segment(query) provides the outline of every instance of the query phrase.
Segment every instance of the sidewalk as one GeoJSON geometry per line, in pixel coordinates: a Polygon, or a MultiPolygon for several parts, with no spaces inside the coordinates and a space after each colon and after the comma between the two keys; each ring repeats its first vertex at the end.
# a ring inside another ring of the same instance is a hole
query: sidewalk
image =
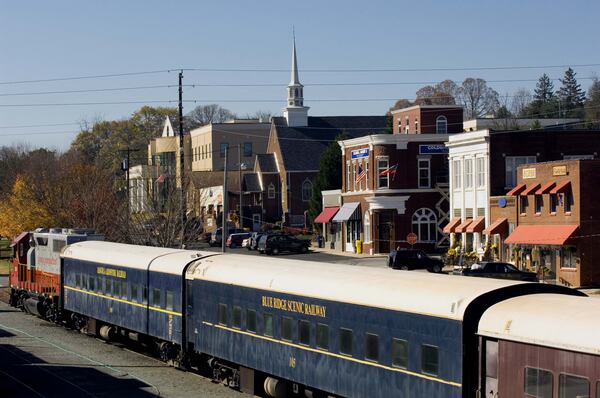
{"type": "Polygon", "coordinates": [[[354,258],[379,258],[386,257],[389,255],[385,253],[379,253],[371,255],[367,253],[357,254],[353,252],[349,252],[338,250],[326,248],[318,248],[313,242],[313,246],[310,247],[311,250],[316,253],[322,253],[326,254],[342,256],[354,258]]]}

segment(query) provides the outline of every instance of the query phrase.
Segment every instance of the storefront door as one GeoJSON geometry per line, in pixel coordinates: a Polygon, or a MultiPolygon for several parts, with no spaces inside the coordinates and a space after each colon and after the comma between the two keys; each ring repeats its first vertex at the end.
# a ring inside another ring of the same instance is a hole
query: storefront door
{"type": "Polygon", "coordinates": [[[378,213],[378,242],[377,246],[378,250],[378,253],[390,253],[390,245],[392,226],[393,217],[391,213],[384,212],[382,213],[378,213]]]}

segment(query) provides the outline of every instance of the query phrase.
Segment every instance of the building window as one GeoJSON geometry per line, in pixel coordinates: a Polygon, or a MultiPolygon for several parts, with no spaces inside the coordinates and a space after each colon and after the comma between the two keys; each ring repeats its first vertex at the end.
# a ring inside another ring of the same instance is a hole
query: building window
{"type": "Polygon", "coordinates": [[[541,195],[535,195],[534,197],[535,213],[537,214],[541,214],[543,206],[543,196],[541,195]]]}
{"type": "Polygon", "coordinates": [[[438,374],[439,359],[438,348],[434,346],[426,345],[422,345],[421,356],[421,368],[422,372],[427,374],[434,375],[438,374]]]}
{"type": "Polygon", "coordinates": [[[485,186],[485,165],[484,158],[478,157],[480,158],[476,158],[476,171],[477,179],[476,184],[477,188],[481,188],[485,186]]]}
{"type": "Polygon", "coordinates": [[[248,157],[252,156],[253,153],[252,142],[244,142],[243,147],[243,155],[244,157],[248,157]]]}
{"type": "Polygon", "coordinates": [[[274,199],[275,197],[275,188],[273,183],[270,183],[268,187],[268,199],[274,199]]]}
{"type": "Polygon", "coordinates": [[[304,320],[300,320],[298,323],[298,333],[299,343],[306,346],[310,345],[310,335],[311,323],[308,321],[304,320]]]}
{"type": "Polygon", "coordinates": [[[464,163],[465,175],[465,188],[468,189],[473,188],[473,159],[465,159],[464,163]]]}
{"type": "Polygon", "coordinates": [[[406,369],[408,366],[408,341],[394,338],[392,342],[392,366],[406,369]]]}
{"type": "Polygon", "coordinates": [[[561,268],[577,268],[577,256],[576,252],[577,252],[576,246],[564,246],[561,250],[561,268]]]}
{"type": "Polygon", "coordinates": [[[371,241],[370,232],[370,222],[369,213],[367,212],[365,212],[364,217],[363,227],[364,235],[364,243],[369,242],[371,241]]]}
{"type": "Polygon", "coordinates": [[[415,127],[415,133],[418,133],[419,131],[419,123],[418,119],[415,119],[415,123],[414,121],[415,127]]]}
{"type": "Polygon", "coordinates": [[[447,134],[447,118],[444,116],[438,116],[436,119],[436,133],[439,134],[447,134]]]}
{"type": "Polygon", "coordinates": [[[316,344],[317,348],[324,350],[329,350],[329,329],[328,325],[317,323],[317,327],[316,344]]]}
{"type": "Polygon", "coordinates": [[[431,209],[425,208],[421,208],[416,211],[413,215],[412,220],[412,230],[417,234],[419,242],[437,242],[437,218],[435,214],[431,209]]]}
{"type": "Polygon", "coordinates": [[[505,188],[513,188],[516,184],[517,177],[516,175],[518,166],[525,164],[536,163],[536,156],[507,156],[505,159],[505,188]]]}
{"type": "Polygon", "coordinates": [[[367,333],[365,339],[365,359],[376,362],[378,362],[379,358],[379,340],[378,335],[375,334],[367,333]]]}
{"type": "Polygon", "coordinates": [[[558,200],[557,194],[551,194],[549,195],[550,203],[550,212],[552,213],[556,213],[557,206],[558,200]]]}
{"type": "Polygon", "coordinates": [[[410,125],[409,118],[407,115],[405,118],[405,133],[407,134],[409,133],[410,125]]]}
{"type": "Polygon", "coordinates": [[[303,182],[302,187],[302,200],[306,202],[308,202],[310,199],[312,195],[312,184],[310,180],[307,179],[303,182]]]}
{"type": "Polygon", "coordinates": [[[580,376],[569,375],[560,373],[559,378],[559,397],[589,397],[590,384],[588,379],[580,376]]]}
{"type": "Polygon", "coordinates": [[[563,194],[564,199],[564,209],[565,213],[569,213],[572,211],[573,201],[573,196],[571,191],[569,191],[563,194]]]}
{"type": "Polygon", "coordinates": [[[524,374],[524,389],[525,394],[538,398],[553,398],[553,374],[548,371],[540,369],[526,367],[524,374]]]}
{"type": "Polygon", "coordinates": [[[339,333],[339,341],[340,353],[344,355],[353,356],[353,333],[351,329],[340,328],[339,333]]]}
{"type": "Polygon", "coordinates": [[[223,158],[225,157],[226,153],[227,152],[229,147],[228,143],[221,143],[220,146],[220,157],[223,158]]]}
{"type": "Polygon", "coordinates": [[[346,190],[349,191],[351,190],[351,183],[352,185],[351,176],[351,163],[349,162],[347,162],[346,167],[346,190]]]}
{"type": "Polygon", "coordinates": [[[356,162],[353,162],[351,166],[352,174],[352,185],[353,189],[351,190],[356,191],[357,189],[357,180],[356,182],[357,176],[357,166],[356,162]]]}
{"type": "Polygon", "coordinates": [[[453,184],[453,189],[460,189],[462,186],[461,181],[462,183],[461,174],[462,176],[461,160],[453,160],[452,164],[453,184]]]}
{"type": "Polygon", "coordinates": [[[521,196],[519,197],[520,201],[520,214],[525,215],[527,212],[528,204],[528,196],[521,196]]]}
{"type": "Polygon", "coordinates": [[[377,158],[377,167],[378,183],[377,188],[389,188],[389,161],[387,157],[383,158],[377,158]]]}
{"type": "Polygon", "coordinates": [[[418,159],[418,188],[430,188],[431,184],[430,177],[430,159],[418,159]]]}

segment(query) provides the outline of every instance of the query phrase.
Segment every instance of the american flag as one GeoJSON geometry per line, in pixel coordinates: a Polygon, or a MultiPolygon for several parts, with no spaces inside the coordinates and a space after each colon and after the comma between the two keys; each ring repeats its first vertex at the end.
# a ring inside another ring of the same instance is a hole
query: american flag
{"type": "Polygon", "coordinates": [[[366,173],[364,169],[362,167],[359,163],[356,178],[356,183],[359,183],[362,179],[366,177],[366,173]]]}
{"type": "Polygon", "coordinates": [[[380,176],[395,175],[397,172],[398,167],[398,163],[380,172],[379,175],[380,176]]]}

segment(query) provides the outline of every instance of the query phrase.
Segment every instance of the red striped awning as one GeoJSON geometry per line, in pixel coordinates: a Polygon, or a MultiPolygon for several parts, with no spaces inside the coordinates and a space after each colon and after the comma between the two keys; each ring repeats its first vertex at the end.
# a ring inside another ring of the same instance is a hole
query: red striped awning
{"type": "Polygon", "coordinates": [[[521,225],[516,227],[509,237],[504,242],[508,244],[527,244],[550,245],[564,245],[568,240],[572,238],[575,233],[578,229],[578,225],[521,225]]]}
{"type": "Polygon", "coordinates": [[[488,235],[501,234],[499,235],[506,236],[508,233],[508,219],[506,218],[502,218],[495,220],[488,228],[484,229],[483,234],[488,235]]]}
{"type": "Polygon", "coordinates": [[[322,212],[315,218],[314,223],[329,223],[331,220],[339,210],[339,207],[325,207],[322,212]]]}
{"type": "Polygon", "coordinates": [[[461,221],[461,218],[459,217],[455,218],[453,218],[443,229],[443,233],[454,233],[456,228],[460,225],[461,221]]]}
{"type": "Polygon", "coordinates": [[[538,190],[534,193],[537,195],[540,195],[549,193],[551,190],[551,189],[555,187],[556,183],[554,182],[549,182],[544,185],[538,190]]]}
{"type": "Polygon", "coordinates": [[[469,225],[466,229],[466,232],[471,233],[480,233],[484,230],[485,226],[485,217],[481,216],[479,217],[478,217],[471,223],[469,225]]]}
{"type": "Polygon", "coordinates": [[[550,194],[564,193],[570,190],[571,189],[571,185],[570,181],[563,181],[550,191],[550,194]]]}
{"type": "Polygon", "coordinates": [[[510,196],[517,196],[526,188],[526,184],[522,183],[516,186],[505,195],[510,196]]]}
{"type": "Polygon", "coordinates": [[[537,183],[530,186],[522,192],[521,192],[520,196],[524,196],[536,194],[534,193],[540,188],[541,184],[537,183]]]}
{"type": "Polygon", "coordinates": [[[466,228],[472,223],[473,219],[469,218],[468,218],[459,225],[455,230],[456,233],[461,233],[466,232],[466,228]]]}

